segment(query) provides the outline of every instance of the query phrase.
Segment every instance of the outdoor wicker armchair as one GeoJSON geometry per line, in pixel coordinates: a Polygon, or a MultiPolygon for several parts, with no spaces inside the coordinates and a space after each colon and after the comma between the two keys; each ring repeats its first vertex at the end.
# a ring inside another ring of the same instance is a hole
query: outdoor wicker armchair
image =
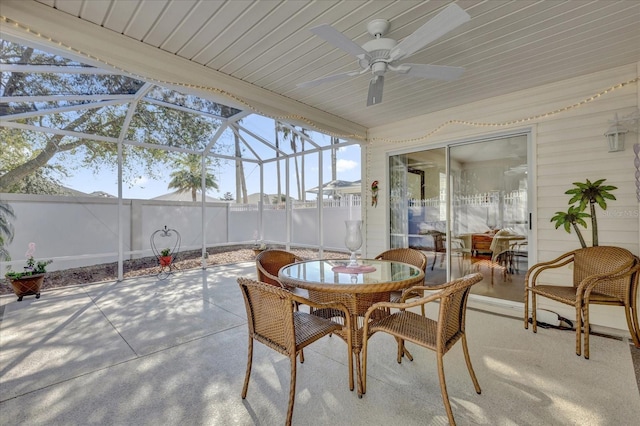
{"type": "Polygon", "coordinates": [[[303,260],[303,259],[292,253],[284,250],[271,249],[260,252],[256,257],[256,265],[258,281],[284,288],[285,287],[278,278],[278,273],[281,268],[292,263],[303,260]]]}
{"type": "Polygon", "coordinates": [[[419,286],[411,288],[418,290],[436,290],[436,292],[413,301],[401,303],[381,302],[372,305],[365,314],[363,335],[363,393],[366,393],[366,379],[368,340],[377,332],[385,332],[395,337],[402,344],[398,351],[398,362],[401,362],[401,351],[405,341],[411,342],[436,352],[439,379],[442,397],[450,424],[455,425],[452,411],[448,396],[445,379],[443,363],[443,356],[454,346],[457,341],[462,340],[463,351],[467,367],[477,393],[482,392],[474,372],[469,355],[465,331],[466,305],[471,286],[483,280],[481,273],[474,273],[438,286],[419,286]],[[434,320],[407,310],[431,302],[439,302],[438,320],[434,320]],[[391,315],[369,322],[371,315],[381,308],[385,309],[400,309],[391,315]]]}
{"type": "Polygon", "coordinates": [[[531,317],[533,333],[537,333],[537,296],[542,296],[564,304],[574,306],[576,311],[576,319],[574,324],[576,329],[576,355],[581,356],[581,336],[584,331],[584,358],[589,358],[589,304],[624,306],[628,328],[635,346],[640,348],[640,329],[638,325],[637,299],[638,283],[640,272],[640,259],[624,248],[608,246],[597,246],[579,249],[566,253],[553,260],[536,264],[529,269],[525,278],[524,322],[525,330],[529,326],[529,295],[531,295],[531,317]],[[571,286],[540,284],[541,273],[552,269],[564,267],[573,264],[573,281],[571,286]]]}
{"type": "Polygon", "coordinates": [[[339,303],[316,303],[292,293],[285,289],[244,278],[238,278],[238,283],[242,291],[245,303],[249,335],[248,342],[248,358],[245,378],[241,397],[246,398],[251,371],[253,354],[253,341],[256,340],[289,358],[291,367],[289,399],[286,424],[291,425],[296,388],[296,356],[303,348],[329,334],[339,330],[346,335],[349,375],[349,389],[354,390],[353,365],[350,315],[346,305],[339,303]],[[301,304],[308,305],[317,309],[328,309],[339,310],[344,313],[344,324],[339,323],[303,312],[294,309],[295,304],[301,304]]]}
{"type": "MultiPolygon", "coordinates": [[[[418,267],[426,274],[427,258],[421,251],[410,248],[395,248],[383,252],[376,256],[375,259],[403,262],[418,267]]],[[[401,298],[404,294],[406,299],[410,297],[423,297],[424,292],[416,290],[411,293],[405,295],[405,291],[401,292],[392,292],[390,300],[392,302],[399,302],[401,298]]],[[[422,310],[424,316],[424,307],[423,305],[422,310]]]]}

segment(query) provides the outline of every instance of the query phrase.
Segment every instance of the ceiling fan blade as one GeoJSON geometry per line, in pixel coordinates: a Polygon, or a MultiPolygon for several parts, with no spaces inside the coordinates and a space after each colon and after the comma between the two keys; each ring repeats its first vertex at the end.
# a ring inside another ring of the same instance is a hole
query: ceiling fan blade
{"type": "Polygon", "coordinates": [[[368,55],[368,52],[349,38],[328,24],[323,24],[309,29],[310,31],[316,35],[322,38],[330,44],[356,57],[364,57],[368,55]]]}
{"type": "Polygon", "coordinates": [[[378,104],[382,101],[383,88],[384,82],[384,76],[380,75],[381,76],[376,76],[370,80],[367,101],[367,106],[378,104]]]}
{"type": "Polygon", "coordinates": [[[359,75],[362,72],[358,71],[353,71],[349,72],[341,73],[320,78],[315,80],[299,83],[298,82],[297,87],[303,88],[314,87],[321,84],[333,81],[342,79],[348,77],[359,75]]]}
{"type": "Polygon", "coordinates": [[[406,63],[401,65],[401,66],[397,71],[401,73],[405,73],[410,76],[424,78],[443,80],[449,81],[458,79],[466,70],[462,67],[446,66],[422,64],[416,64],[406,63]],[[403,70],[405,66],[410,68],[406,71],[403,70]]]}
{"type": "Polygon", "coordinates": [[[390,56],[391,60],[398,60],[411,55],[438,38],[462,24],[470,20],[470,15],[465,11],[453,2],[437,15],[419,28],[415,32],[404,39],[390,51],[390,56]]]}

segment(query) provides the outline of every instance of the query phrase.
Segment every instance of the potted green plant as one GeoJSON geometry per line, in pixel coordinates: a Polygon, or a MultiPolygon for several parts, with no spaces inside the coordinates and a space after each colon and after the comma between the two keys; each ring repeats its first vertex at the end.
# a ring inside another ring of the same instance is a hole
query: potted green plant
{"type": "Polygon", "coordinates": [[[40,297],[40,290],[46,274],[46,266],[53,262],[52,260],[40,261],[36,261],[32,255],[27,258],[26,265],[23,272],[16,272],[10,271],[5,274],[5,277],[9,280],[18,299],[17,301],[22,301],[23,297],[27,295],[35,295],[38,300],[40,297]]]}
{"type": "Polygon", "coordinates": [[[170,266],[172,261],[172,259],[171,252],[169,248],[164,248],[166,249],[161,250],[160,254],[161,254],[159,261],[161,266],[170,266]]]}

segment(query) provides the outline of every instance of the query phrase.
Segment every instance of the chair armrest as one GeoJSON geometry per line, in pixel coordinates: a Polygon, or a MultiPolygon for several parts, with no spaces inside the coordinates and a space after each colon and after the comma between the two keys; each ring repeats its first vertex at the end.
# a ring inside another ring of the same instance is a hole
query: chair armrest
{"type": "MultiPolygon", "coordinates": [[[[370,316],[378,309],[383,308],[405,310],[409,308],[420,306],[443,298],[449,295],[459,287],[457,283],[470,280],[473,281],[465,285],[472,285],[482,280],[482,274],[478,273],[473,273],[438,286],[440,291],[410,302],[399,303],[389,302],[379,302],[372,305],[367,309],[364,318],[364,333],[367,333],[370,316]]],[[[424,290],[432,290],[437,286],[416,286],[409,289],[424,290]]]]}
{"type": "Polygon", "coordinates": [[[525,287],[535,287],[539,274],[545,270],[550,269],[559,268],[565,266],[574,261],[574,251],[571,251],[560,256],[555,259],[549,261],[543,262],[538,263],[529,268],[525,277],[525,287]]]}
{"type": "MultiPolygon", "coordinates": [[[[370,306],[367,310],[364,317],[364,321],[365,327],[369,320],[370,316],[378,309],[383,308],[405,310],[413,307],[420,306],[439,299],[443,297],[443,290],[438,292],[409,302],[378,302],[370,306]]],[[[432,291],[433,287],[421,286],[416,286],[409,289],[421,290],[424,289],[432,291]]]]}
{"type": "Polygon", "coordinates": [[[445,283],[441,284],[435,284],[426,286],[424,285],[419,285],[413,286],[403,290],[399,303],[405,303],[406,299],[413,298],[417,296],[420,297],[424,295],[424,290],[430,291],[434,291],[443,289],[447,287],[450,283],[445,283]]]}

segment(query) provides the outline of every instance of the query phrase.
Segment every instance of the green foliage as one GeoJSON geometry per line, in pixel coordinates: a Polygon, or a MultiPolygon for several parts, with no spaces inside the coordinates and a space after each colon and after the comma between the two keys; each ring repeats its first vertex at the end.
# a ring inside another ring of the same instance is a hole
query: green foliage
{"type": "MultiPolygon", "coordinates": [[[[178,158],[175,165],[179,168],[171,173],[171,180],[168,185],[168,189],[175,189],[181,192],[190,192],[192,195],[192,199],[195,203],[197,192],[201,192],[202,186],[202,156],[192,154],[188,154],[178,158]]],[[[215,177],[208,168],[209,159],[205,159],[205,190],[218,188],[215,177]]]]}
{"type": "Polygon", "coordinates": [[[12,207],[6,202],[0,200],[0,260],[9,260],[10,256],[4,244],[8,244],[12,242],[14,235],[14,227],[10,220],[15,220],[15,215],[12,207]]]}
{"type": "Polygon", "coordinates": [[[566,191],[565,194],[573,195],[568,204],[572,204],[579,202],[581,211],[585,210],[587,205],[597,203],[604,211],[607,207],[605,199],[612,200],[616,200],[615,196],[608,192],[617,189],[617,187],[609,185],[600,185],[607,179],[601,179],[592,183],[588,178],[585,183],[577,182],[573,183],[576,187],[566,191]]]}
{"type": "Polygon", "coordinates": [[[592,182],[587,178],[586,183],[578,182],[574,182],[575,188],[569,189],[564,193],[572,196],[568,203],[571,204],[578,202],[579,211],[585,211],[587,204],[590,209],[590,214],[592,225],[592,236],[593,246],[598,246],[598,230],[595,204],[598,204],[603,210],[607,209],[606,200],[616,200],[615,196],[609,192],[618,188],[610,185],[601,185],[607,179],[602,179],[592,182]]]}
{"type": "MultiPolygon", "coordinates": [[[[202,111],[215,115],[226,115],[228,108],[203,99],[169,90],[156,88],[146,95],[151,98],[192,110],[176,110],[148,102],[143,98],[138,102],[126,133],[126,139],[146,144],[147,147],[124,145],[123,150],[123,182],[131,184],[143,174],[152,178],[160,177],[164,166],[172,160],[172,154],[166,150],[148,148],[149,144],[185,148],[196,151],[204,149],[219,126],[219,121],[197,113],[202,111]]],[[[116,143],[83,139],[76,137],[11,129],[1,129],[0,142],[0,192],[52,193],[57,185],[56,176],[75,170],[117,170],[118,158],[118,147],[116,143]],[[54,166],[55,163],[64,164],[64,168],[54,166]]],[[[68,74],[64,73],[13,73],[3,73],[3,83],[0,87],[0,96],[42,96],[60,94],[82,95],[121,94],[134,94],[144,85],[142,81],[119,75],[68,74]]],[[[128,110],[128,105],[111,105],[95,108],[95,103],[88,101],[61,100],[56,102],[38,104],[39,111],[57,107],[82,107],[78,110],[31,116],[18,120],[22,124],[100,135],[116,139],[120,137],[128,110]]],[[[81,65],[67,59],[0,39],[0,63],[14,64],[81,65]]],[[[32,111],[36,108],[35,104],[19,103],[0,103],[0,116],[32,111]]],[[[223,152],[227,147],[222,144],[215,144],[215,152],[223,152]]]]}
{"type": "Polygon", "coordinates": [[[571,233],[571,227],[572,225],[580,241],[582,247],[585,248],[586,244],[582,235],[577,225],[580,225],[586,228],[587,224],[584,219],[585,218],[589,217],[589,215],[581,212],[579,208],[575,206],[570,206],[567,212],[557,211],[555,216],[551,218],[551,222],[555,222],[555,228],[558,229],[561,225],[565,229],[567,233],[571,233]]]}
{"type": "Polygon", "coordinates": [[[168,248],[166,248],[161,251],[161,256],[169,256],[170,254],[170,249],[168,248]]]}
{"type": "Polygon", "coordinates": [[[283,203],[286,202],[286,195],[284,194],[280,194],[278,195],[274,195],[272,199],[272,202],[275,204],[283,203]]]}
{"type": "Polygon", "coordinates": [[[24,272],[7,272],[5,275],[6,278],[13,279],[17,279],[30,276],[39,274],[46,273],[46,266],[53,262],[51,260],[41,261],[35,262],[34,256],[30,256],[27,260],[26,266],[24,268],[24,272]]]}

